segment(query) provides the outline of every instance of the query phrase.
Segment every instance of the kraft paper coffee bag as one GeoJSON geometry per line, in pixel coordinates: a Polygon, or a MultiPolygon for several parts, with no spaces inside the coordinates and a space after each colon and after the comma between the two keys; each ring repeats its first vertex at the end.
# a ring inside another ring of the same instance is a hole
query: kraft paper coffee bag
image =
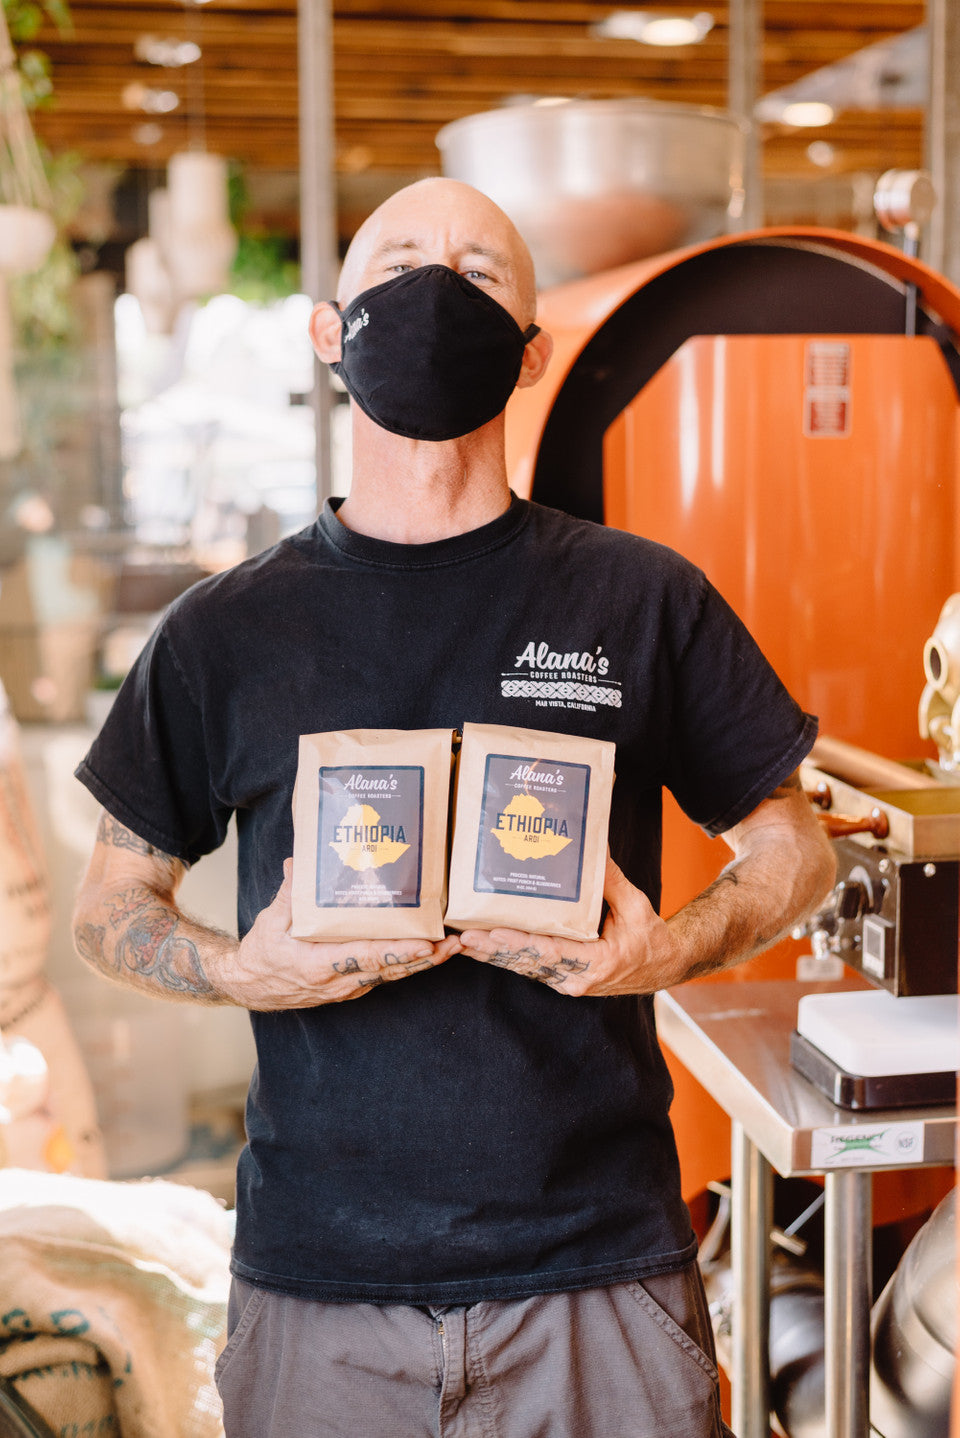
{"type": "Polygon", "coordinates": [[[459,761],[446,923],[451,929],[508,927],[530,932],[587,940],[598,938],[616,746],[610,742],[543,731],[465,723],[459,761]]]}
{"type": "Polygon", "coordinates": [[[298,770],[294,796],[293,936],[307,939],[442,938],[452,741],[451,730],[352,730],[300,736],[298,770]]]}

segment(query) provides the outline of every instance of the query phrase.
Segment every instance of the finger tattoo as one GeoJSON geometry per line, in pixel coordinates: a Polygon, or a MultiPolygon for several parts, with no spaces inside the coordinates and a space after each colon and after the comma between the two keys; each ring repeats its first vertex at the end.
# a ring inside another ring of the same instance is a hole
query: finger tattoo
{"type": "Polygon", "coordinates": [[[516,950],[499,949],[489,956],[488,961],[497,966],[509,968],[519,973],[536,979],[556,988],[563,985],[571,975],[586,972],[589,968],[589,962],[562,956],[553,964],[539,962],[545,956],[533,946],[524,946],[516,950]]]}

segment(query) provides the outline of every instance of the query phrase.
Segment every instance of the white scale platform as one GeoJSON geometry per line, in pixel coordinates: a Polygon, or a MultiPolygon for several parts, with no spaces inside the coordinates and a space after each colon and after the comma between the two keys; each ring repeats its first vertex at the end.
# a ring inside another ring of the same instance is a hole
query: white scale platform
{"type": "Polygon", "coordinates": [[[953,1102],[956,1096],[957,1071],[960,1066],[960,1015],[957,994],[896,998],[883,989],[854,992],[804,995],[798,1002],[797,1030],[791,1046],[791,1061],[799,1071],[839,1105],[854,1108],[898,1107],[953,1102]]]}

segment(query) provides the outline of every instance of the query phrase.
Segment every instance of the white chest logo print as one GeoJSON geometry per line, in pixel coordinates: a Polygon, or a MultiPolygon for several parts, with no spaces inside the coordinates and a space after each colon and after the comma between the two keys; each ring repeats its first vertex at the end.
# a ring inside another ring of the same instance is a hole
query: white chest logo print
{"type": "Polygon", "coordinates": [[[554,707],[593,711],[602,706],[621,708],[621,683],[610,676],[610,663],[601,646],[591,650],[555,650],[547,642],[530,639],[515,658],[514,668],[501,674],[501,693],[504,698],[530,700],[538,707],[554,707]]]}

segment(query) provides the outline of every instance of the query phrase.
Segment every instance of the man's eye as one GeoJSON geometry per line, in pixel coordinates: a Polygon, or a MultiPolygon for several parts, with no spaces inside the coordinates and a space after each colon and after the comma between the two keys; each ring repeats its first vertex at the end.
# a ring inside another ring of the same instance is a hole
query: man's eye
{"type": "Polygon", "coordinates": [[[413,269],[413,265],[406,262],[398,262],[387,267],[388,272],[395,274],[404,273],[413,269]]]}
{"type": "Polygon", "coordinates": [[[484,272],[476,269],[472,269],[464,272],[464,276],[475,283],[479,281],[489,280],[490,276],[484,272]]]}

